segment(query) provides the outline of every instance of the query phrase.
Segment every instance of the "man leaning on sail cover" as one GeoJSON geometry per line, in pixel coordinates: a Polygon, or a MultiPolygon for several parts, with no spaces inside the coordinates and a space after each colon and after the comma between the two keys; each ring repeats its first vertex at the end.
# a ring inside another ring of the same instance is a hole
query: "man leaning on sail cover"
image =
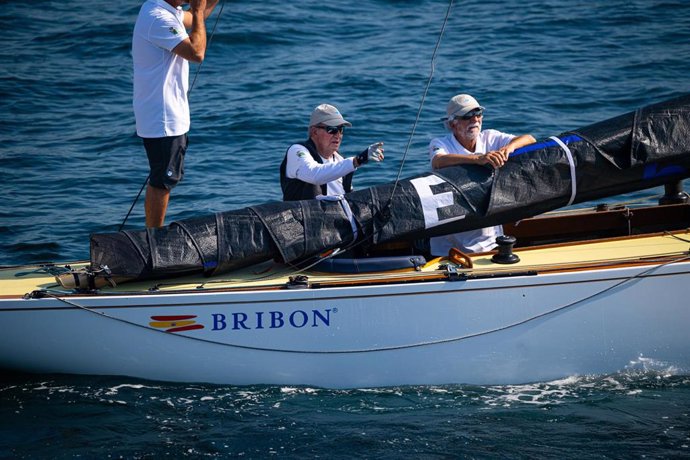
{"type": "Polygon", "coordinates": [[[205,21],[217,4],[219,0],[147,0],[141,7],[134,29],[132,43],[133,71],[133,105],[136,121],[137,135],[143,139],[150,167],[150,173],[145,202],[146,227],[163,227],[171,189],[182,179],[184,174],[184,159],[188,142],[187,134],[190,126],[190,114],[187,96],[189,84],[189,62],[202,63],[206,48],[206,34],[205,21]],[[190,4],[189,12],[182,9],[182,4],[190,4]]]}
{"type": "Polygon", "coordinates": [[[369,159],[378,162],[383,161],[383,141],[373,144],[356,156],[344,158],[340,155],[339,150],[344,134],[344,128],[352,126],[350,122],[344,119],[336,107],[328,104],[321,104],[312,111],[308,129],[309,138],[305,141],[293,144],[288,149],[280,167],[280,180],[284,201],[312,199],[322,196],[340,196],[352,190],[352,178],[355,170],[367,163],[369,159]]]}
{"type": "MultiPolygon", "coordinates": [[[[433,139],[429,146],[430,163],[433,170],[455,165],[466,164],[486,165],[495,168],[501,168],[514,150],[535,142],[535,138],[528,134],[516,136],[491,129],[482,130],[483,115],[484,109],[475,98],[467,94],[460,94],[451,98],[447,105],[447,116],[441,119],[450,133],[445,136],[433,139]]],[[[430,253],[435,256],[447,256],[452,247],[468,253],[489,251],[496,247],[495,237],[503,235],[502,225],[430,238],[430,253]]]]}

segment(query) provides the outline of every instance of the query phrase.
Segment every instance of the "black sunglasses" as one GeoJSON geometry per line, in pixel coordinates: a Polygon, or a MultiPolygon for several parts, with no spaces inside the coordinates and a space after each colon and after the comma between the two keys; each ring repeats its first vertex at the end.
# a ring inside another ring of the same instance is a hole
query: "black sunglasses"
{"type": "Polygon", "coordinates": [[[344,129],[344,126],[317,126],[317,127],[326,131],[329,135],[333,135],[337,133],[343,133],[344,129]]]}
{"type": "Polygon", "coordinates": [[[463,115],[455,118],[459,118],[463,120],[469,120],[475,116],[479,116],[479,117],[483,116],[483,110],[481,109],[475,109],[463,115]]]}

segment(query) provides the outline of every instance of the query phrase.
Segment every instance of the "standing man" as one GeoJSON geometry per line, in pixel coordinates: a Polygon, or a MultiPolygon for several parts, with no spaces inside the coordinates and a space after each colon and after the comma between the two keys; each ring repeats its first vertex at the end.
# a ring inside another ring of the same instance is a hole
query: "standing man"
{"type": "Polygon", "coordinates": [[[379,142],[371,145],[357,156],[343,158],[338,151],[343,138],[344,128],[353,125],[344,119],[336,107],[328,104],[321,104],[314,109],[311,115],[308,130],[309,137],[306,141],[290,146],[280,166],[280,180],[284,201],[291,201],[313,199],[320,195],[329,196],[339,196],[351,191],[354,171],[370,159],[378,162],[383,160],[383,143],[379,142]]]}
{"type": "Polygon", "coordinates": [[[189,61],[201,63],[205,57],[206,41],[205,20],[216,6],[219,0],[147,0],[141,8],[134,28],[132,50],[134,72],[133,85],[133,102],[137,133],[143,140],[150,167],[150,173],[145,202],[146,227],[162,227],[164,223],[170,192],[184,176],[184,159],[188,142],[187,135],[190,125],[190,114],[187,96],[189,83],[189,61]],[[190,4],[189,12],[182,10],[182,4],[190,4]]]}
{"type": "MultiPolygon", "coordinates": [[[[504,165],[511,153],[516,149],[535,142],[535,138],[528,134],[516,136],[491,129],[482,131],[483,113],[484,109],[471,95],[461,94],[452,97],[447,106],[447,117],[441,119],[450,133],[446,136],[433,139],[429,145],[431,168],[435,170],[454,165],[465,164],[488,165],[494,168],[499,168],[504,165]]],[[[504,233],[501,225],[431,238],[430,243],[431,254],[435,256],[447,256],[450,249],[454,247],[464,252],[482,252],[491,250],[496,247],[495,239],[504,233]]]]}

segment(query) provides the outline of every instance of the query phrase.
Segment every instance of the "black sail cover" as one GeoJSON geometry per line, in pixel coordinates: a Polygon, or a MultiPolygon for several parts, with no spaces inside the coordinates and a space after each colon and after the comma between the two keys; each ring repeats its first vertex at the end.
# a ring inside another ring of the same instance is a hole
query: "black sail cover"
{"type": "Polygon", "coordinates": [[[547,139],[515,151],[504,166],[496,170],[484,166],[461,165],[423,173],[401,181],[360,190],[345,195],[344,201],[307,200],[292,202],[275,202],[174,222],[163,228],[91,235],[91,262],[93,267],[108,266],[113,275],[137,279],[149,279],[203,273],[209,275],[218,274],[274,258],[287,262],[300,261],[336,248],[345,248],[361,240],[376,244],[397,239],[439,235],[515,221],[572,204],[652,187],[690,177],[690,94],[547,139]]]}

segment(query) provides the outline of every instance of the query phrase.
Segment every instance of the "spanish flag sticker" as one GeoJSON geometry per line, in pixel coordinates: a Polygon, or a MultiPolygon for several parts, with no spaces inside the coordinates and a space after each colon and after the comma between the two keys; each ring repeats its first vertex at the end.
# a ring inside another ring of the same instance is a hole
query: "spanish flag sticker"
{"type": "Polygon", "coordinates": [[[168,332],[178,332],[202,329],[204,328],[204,326],[195,322],[196,315],[177,315],[175,316],[151,316],[152,321],[148,324],[153,328],[164,329],[168,332]]]}

